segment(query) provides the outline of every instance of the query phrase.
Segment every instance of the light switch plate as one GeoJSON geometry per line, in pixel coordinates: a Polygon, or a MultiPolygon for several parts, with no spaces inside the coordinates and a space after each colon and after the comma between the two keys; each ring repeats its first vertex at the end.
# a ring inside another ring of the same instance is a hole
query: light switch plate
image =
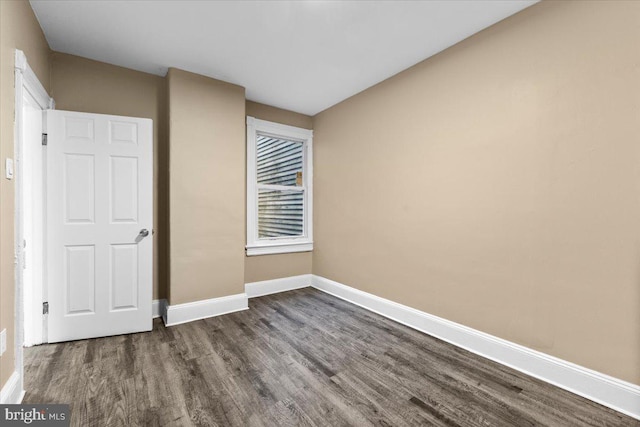
{"type": "Polygon", "coordinates": [[[9,158],[6,158],[5,163],[5,175],[6,179],[11,180],[13,179],[14,175],[14,163],[13,159],[9,158]]]}
{"type": "Polygon", "coordinates": [[[0,357],[6,350],[6,329],[3,329],[0,333],[0,357]]]}

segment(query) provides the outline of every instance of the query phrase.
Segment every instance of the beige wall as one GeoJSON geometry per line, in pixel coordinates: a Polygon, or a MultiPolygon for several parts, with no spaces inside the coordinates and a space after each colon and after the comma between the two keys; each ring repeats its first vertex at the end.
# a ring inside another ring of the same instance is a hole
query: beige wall
{"type": "Polygon", "coordinates": [[[418,65],[317,115],[314,119],[315,171],[315,246],[312,271],[317,274],[640,385],[640,125],[640,2],[590,2],[543,2],[492,27],[418,65]]]}
{"type": "Polygon", "coordinates": [[[297,127],[308,129],[313,129],[313,121],[312,117],[291,111],[247,100],[246,103],[246,115],[260,119],[297,127]]]}
{"type": "Polygon", "coordinates": [[[301,252],[299,253],[264,255],[246,257],[245,266],[245,283],[249,283],[312,273],[312,252],[301,252]]]}
{"type": "Polygon", "coordinates": [[[4,158],[14,158],[14,128],[13,124],[15,100],[14,83],[14,53],[16,48],[23,50],[30,65],[46,89],[50,90],[49,77],[49,47],[29,4],[27,1],[0,1],[0,159],[1,165],[0,190],[0,330],[7,328],[7,351],[0,359],[0,389],[14,370],[15,363],[14,356],[14,252],[14,181],[9,181],[4,178],[4,158]]]}
{"type": "Polygon", "coordinates": [[[168,72],[170,168],[170,225],[171,229],[170,252],[170,304],[177,304],[240,293],[244,292],[245,175],[243,166],[245,162],[245,107],[244,88],[234,85],[172,68],[168,72]]]}
{"type": "MultiPolygon", "coordinates": [[[[305,274],[310,274],[312,269],[312,252],[303,252],[301,253],[266,255],[245,257],[245,283],[247,283],[305,274]]],[[[246,115],[260,119],[307,129],[313,129],[312,118],[309,116],[250,101],[246,101],[246,115]]]]}
{"type": "Polygon", "coordinates": [[[166,128],[166,87],[164,78],[157,76],[61,53],[53,53],[51,59],[51,92],[56,102],[56,109],[75,111],[149,118],[153,120],[154,141],[153,145],[154,167],[154,251],[153,260],[154,268],[153,299],[165,298],[166,280],[167,275],[159,269],[168,264],[166,256],[159,257],[160,252],[166,255],[164,246],[168,240],[165,217],[168,210],[168,190],[166,180],[161,179],[168,168],[166,128]]]}

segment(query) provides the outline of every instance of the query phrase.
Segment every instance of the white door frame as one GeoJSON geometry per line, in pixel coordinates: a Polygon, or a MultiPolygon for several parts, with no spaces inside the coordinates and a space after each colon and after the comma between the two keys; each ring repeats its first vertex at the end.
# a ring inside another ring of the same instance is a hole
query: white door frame
{"type": "MultiPolygon", "coordinates": [[[[15,187],[15,212],[14,216],[15,228],[15,314],[15,336],[14,340],[15,352],[15,371],[13,375],[17,377],[17,392],[21,401],[24,391],[23,355],[24,335],[24,280],[23,276],[24,260],[23,250],[24,230],[23,222],[24,218],[23,206],[25,198],[23,191],[23,181],[25,177],[25,172],[21,166],[24,151],[23,124],[23,99],[25,92],[29,93],[34,99],[42,110],[54,108],[54,102],[28,64],[25,54],[20,50],[16,49],[15,54],[15,112],[14,135],[15,187]]],[[[43,342],[42,331],[40,331],[40,337],[29,337],[32,344],[43,342]]],[[[42,301],[33,301],[33,310],[41,310],[42,301]]]]}

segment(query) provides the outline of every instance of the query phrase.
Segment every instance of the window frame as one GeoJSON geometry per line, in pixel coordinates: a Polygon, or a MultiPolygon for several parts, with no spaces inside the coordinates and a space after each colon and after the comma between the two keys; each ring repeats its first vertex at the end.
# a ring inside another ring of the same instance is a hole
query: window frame
{"type": "Polygon", "coordinates": [[[247,219],[247,240],[245,249],[248,256],[313,251],[313,130],[306,129],[258,119],[247,116],[247,128],[246,132],[247,142],[246,170],[247,174],[247,203],[246,207],[247,219]],[[257,184],[257,138],[259,134],[303,143],[303,155],[302,186],[284,186],[257,184]],[[295,237],[279,237],[259,238],[258,229],[258,190],[265,187],[285,191],[301,191],[303,195],[303,235],[295,237]]]}

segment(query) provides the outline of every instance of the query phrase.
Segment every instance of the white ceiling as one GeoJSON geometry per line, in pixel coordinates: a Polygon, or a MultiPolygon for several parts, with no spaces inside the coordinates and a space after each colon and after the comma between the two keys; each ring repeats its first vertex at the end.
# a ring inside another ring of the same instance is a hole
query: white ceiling
{"type": "Polygon", "coordinates": [[[154,74],[165,75],[168,67],[174,67],[237,84],[246,88],[246,97],[251,100],[306,114],[313,115],[447,48],[481,30],[533,4],[537,0],[402,1],[84,1],[30,0],[51,49],[154,74]]]}

